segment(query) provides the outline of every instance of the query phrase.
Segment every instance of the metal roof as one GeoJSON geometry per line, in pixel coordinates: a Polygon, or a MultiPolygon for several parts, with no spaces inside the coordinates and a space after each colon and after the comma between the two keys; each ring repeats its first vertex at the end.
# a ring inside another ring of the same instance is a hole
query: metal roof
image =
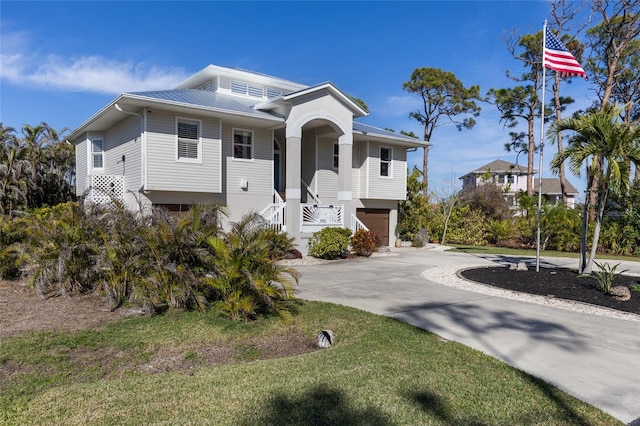
{"type": "Polygon", "coordinates": [[[166,90],[128,93],[133,96],[182,104],[183,105],[219,110],[221,112],[238,113],[247,116],[252,116],[256,118],[273,119],[283,118],[275,114],[253,108],[257,101],[251,99],[217,93],[210,91],[190,89],[184,90],[166,90]]]}
{"type": "Polygon", "coordinates": [[[384,138],[391,138],[397,140],[395,141],[411,143],[412,145],[427,146],[433,145],[431,143],[412,137],[408,136],[388,130],[379,128],[366,124],[360,122],[354,121],[353,124],[353,131],[361,133],[364,135],[373,135],[384,138]]]}

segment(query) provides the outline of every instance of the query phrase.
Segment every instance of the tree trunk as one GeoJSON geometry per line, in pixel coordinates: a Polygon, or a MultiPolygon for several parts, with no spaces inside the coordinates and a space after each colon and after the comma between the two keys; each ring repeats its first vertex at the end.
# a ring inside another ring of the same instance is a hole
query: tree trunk
{"type": "Polygon", "coordinates": [[[456,203],[454,200],[449,207],[448,211],[448,213],[446,207],[445,210],[445,220],[443,234],[441,240],[441,244],[445,244],[447,230],[449,221],[452,214],[453,209],[456,203]]]}
{"type": "Polygon", "coordinates": [[[580,249],[580,257],[579,274],[584,274],[586,269],[587,263],[587,241],[588,227],[589,219],[588,221],[589,201],[589,196],[587,193],[587,197],[585,197],[582,216],[582,223],[580,249]]]}
{"type": "MultiPolygon", "coordinates": [[[[533,196],[534,169],[535,140],[534,129],[534,116],[530,115],[528,119],[528,149],[527,184],[527,196],[533,196]]],[[[541,173],[541,171],[538,172],[541,173]]]]}
{"type": "MultiPolygon", "coordinates": [[[[603,161],[600,157],[595,157],[594,160],[595,170],[592,171],[593,174],[591,184],[589,185],[590,201],[590,205],[596,206],[597,202],[598,187],[600,179],[598,172],[603,170],[603,161]]],[[[589,222],[594,222],[596,214],[596,209],[592,210],[589,210],[589,222]]]]}
{"type": "Polygon", "coordinates": [[[596,255],[599,240],[599,236],[601,228],[601,224],[605,207],[608,189],[608,187],[604,187],[602,191],[598,197],[597,212],[595,222],[594,234],[592,244],[590,256],[584,271],[585,274],[591,274],[594,260],[596,255]]]}

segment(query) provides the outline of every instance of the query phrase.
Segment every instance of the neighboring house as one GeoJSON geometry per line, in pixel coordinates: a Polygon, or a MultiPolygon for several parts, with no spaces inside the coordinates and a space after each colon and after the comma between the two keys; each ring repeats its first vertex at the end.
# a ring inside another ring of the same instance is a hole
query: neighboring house
{"type": "MultiPolygon", "coordinates": [[[[500,160],[496,160],[460,177],[463,184],[463,190],[477,187],[486,182],[492,182],[503,189],[505,198],[509,206],[513,209],[517,208],[516,194],[520,191],[526,191],[527,179],[527,169],[519,165],[500,160]]],[[[542,178],[542,195],[548,198],[551,203],[556,204],[562,201],[562,195],[559,178],[542,178]]],[[[565,189],[567,193],[567,207],[575,208],[575,198],[579,192],[566,180],[565,189]]],[[[539,183],[539,179],[534,179],[534,193],[538,194],[539,183]]],[[[537,175],[537,169],[532,172],[537,175]]]]}
{"type": "MultiPolygon", "coordinates": [[[[562,202],[562,193],[560,179],[558,178],[542,178],[542,195],[548,198],[549,202],[553,204],[557,204],[562,202]]],[[[567,202],[566,204],[568,208],[575,208],[575,200],[578,194],[578,190],[569,182],[565,180],[565,189],[567,197],[567,202]]],[[[534,193],[538,193],[540,184],[539,179],[534,180],[534,193]]]]}
{"type": "Polygon", "coordinates": [[[399,201],[406,198],[407,150],[425,146],[426,142],[353,121],[368,114],[360,105],[330,82],[308,86],[244,70],[210,65],[169,90],[153,91],[121,94],[73,131],[68,139],[76,145],[77,194],[94,203],[121,200],[129,209],[147,211],[155,205],[175,210],[188,209],[191,205],[216,201],[228,206],[228,221],[236,221],[250,211],[260,212],[273,227],[284,230],[294,237],[301,251],[306,252],[308,240],[314,232],[326,226],[339,226],[354,229],[365,226],[377,234],[382,245],[393,244],[399,201]]]}

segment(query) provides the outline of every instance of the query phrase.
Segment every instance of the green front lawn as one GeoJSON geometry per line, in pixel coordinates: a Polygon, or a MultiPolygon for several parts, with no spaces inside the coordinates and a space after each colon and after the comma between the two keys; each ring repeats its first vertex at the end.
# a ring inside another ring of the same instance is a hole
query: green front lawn
{"type": "MultiPolygon", "coordinates": [[[[493,246],[474,246],[455,244],[446,244],[449,246],[453,247],[452,251],[471,253],[506,255],[523,256],[536,256],[536,249],[518,249],[493,246]]],[[[549,250],[544,250],[540,252],[540,256],[553,257],[559,257],[578,258],[580,257],[579,253],[575,253],[549,250]]],[[[596,255],[596,260],[603,259],[621,260],[636,261],[640,261],[640,258],[636,256],[624,256],[601,254],[596,255]]]]}
{"type": "Polygon", "coordinates": [[[440,341],[438,336],[392,319],[337,305],[309,302],[300,305],[293,325],[286,325],[276,319],[263,319],[253,323],[231,322],[214,317],[211,313],[188,313],[170,312],[151,318],[131,318],[107,325],[102,331],[88,330],[72,333],[34,333],[0,339],[0,424],[158,424],[389,425],[393,424],[488,425],[536,424],[541,425],[621,424],[607,414],[491,357],[457,343],[440,341]],[[265,359],[258,343],[268,341],[276,336],[304,336],[311,341],[324,327],[333,330],[338,338],[333,348],[283,358],[265,359]],[[228,363],[212,365],[216,348],[235,349],[234,353],[219,356],[228,363]]]}

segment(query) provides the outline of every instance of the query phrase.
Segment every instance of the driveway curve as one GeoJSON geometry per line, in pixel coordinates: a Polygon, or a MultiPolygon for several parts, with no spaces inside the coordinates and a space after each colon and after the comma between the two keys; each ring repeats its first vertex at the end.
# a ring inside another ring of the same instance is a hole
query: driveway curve
{"type": "MultiPolygon", "coordinates": [[[[501,256],[481,256],[443,251],[437,248],[425,249],[399,248],[386,255],[311,265],[295,266],[303,275],[296,295],[302,299],[332,302],[395,318],[484,352],[556,386],[564,391],[609,413],[624,422],[640,426],[640,318],[617,318],[505,298],[446,285],[448,278],[442,271],[451,271],[477,265],[493,265],[507,261],[536,260],[501,256]]],[[[541,258],[542,263],[577,268],[577,259],[559,258],[541,258]]],[[[640,274],[640,263],[626,261],[623,267],[640,274]]],[[[451,272],[451,279],[459,279],[451,272]]]]}

